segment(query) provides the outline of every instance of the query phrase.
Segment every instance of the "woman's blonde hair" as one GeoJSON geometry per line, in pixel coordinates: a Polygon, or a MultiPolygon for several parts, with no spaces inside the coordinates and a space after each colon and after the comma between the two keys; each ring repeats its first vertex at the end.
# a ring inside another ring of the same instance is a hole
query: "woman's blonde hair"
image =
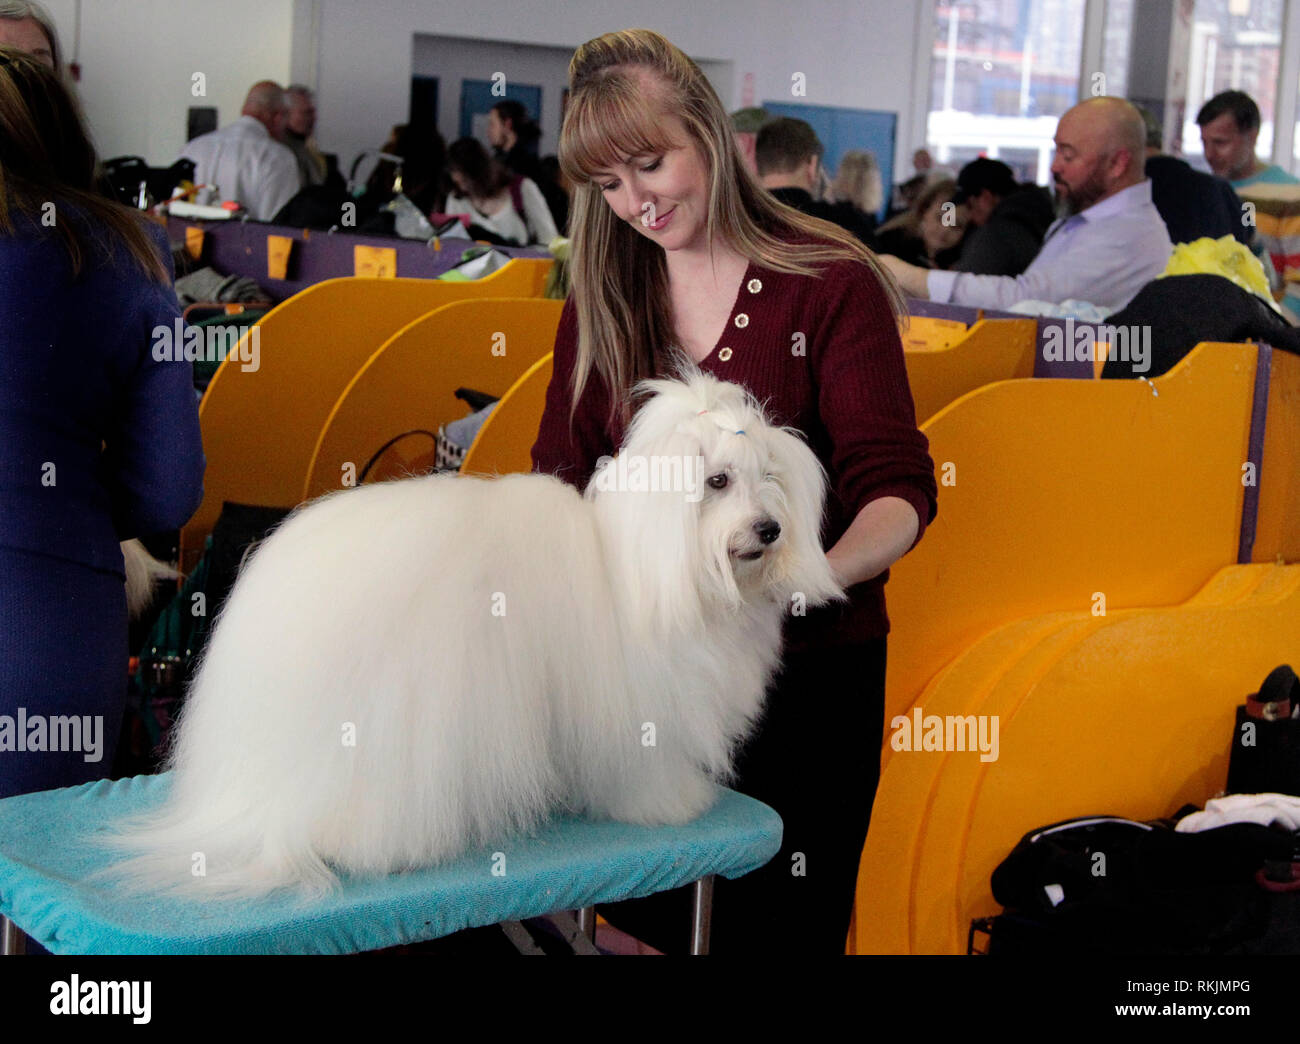
{"type": "Polygon", "coordinates": [[[96,188],[96,157],[76,104],[56,74],[32,56],[7,46],[0,46],[0,234],[14,235],[16,212],[42,228],[52,216],[53,231],[62,239],[70,257],[74,278],[79,275],[91,246],[112,259],[111,239],[119,240],[144,273],[160,282],[168,282],[169,274],[138,213],[101,195],[96,188]]]}
{"type": "Polygon", "coordinates": [[[872,153],[861,150],[851,150],[842,155],[832,186],[835,197],[838,201],[848,202],[866,213],[875,214],[883,205],[883,184],[878,162],[872,153]]]}
{"type": "Polygon", "coordinates": [[[720,100],[697,64],[662,36],[644,28],[606,34],[579,46],[569,65],[569,97],[558,153],[562,170],[574,185],[570,225],[572,240],[571,280],[578,327],[578,352],[573,378],[574,407],[593,371],[608,384],[612,415],[630,416],[629,390],[639,380],[668,370],[675,336],[664,250],[630,226],[603,199],[594,175],[634,157],[660,154],[676,147],[693,146],[709,173],[707,231],[710,244],[721,241],[757,264],[781,272],[816,276],[826,264],[851,258],[867,264],[882,282],[896,316],[903,311],[902,297],[893,281],[861,242],[836,225],[804,214],[775,200],[745,167],[720,100]],[[673,141],[663,127],[666,113],[679,117],[690,141],[673,141]],[[813,237],[814,243],[790,243],[785,237],[813,237]]]}

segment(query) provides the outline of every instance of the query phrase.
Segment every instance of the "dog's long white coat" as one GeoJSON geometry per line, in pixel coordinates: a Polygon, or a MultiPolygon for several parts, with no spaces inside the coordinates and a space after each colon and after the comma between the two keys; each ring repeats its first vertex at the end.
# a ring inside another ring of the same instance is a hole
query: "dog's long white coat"
{"type": "Polygon", "coordinates": [[[161,814],[109,841],[137,854],[117,868],[134,888],[250,897],[290,884],[312,894],[333,886],[335,868],[365,875],[436,863],[479,843],[500,841],[558,809],[646,824],[686,822],[708,808],[729,771],[733,750],[760,712],[763,693],[779,660],[781,619],[796,591],[812,606],[840,594],[817,542],[823,480],[816,459],[795,437],[767,426],[737,387],[698,375],[687,384],[655,381],[659,393],[639,414],[623,452],[701,454],[710,472],[735,472],[729,488],[688,504],[680,493],[579,492],[549,475],[515,475],[493,480],[434,475],[332,494],[293,515],[251,555],[216,626],[180,722],[171,758],[174,794],[161,814]],[[759,516],[778,519],[784,532],[756,563],[739,560],[759,516]]]}

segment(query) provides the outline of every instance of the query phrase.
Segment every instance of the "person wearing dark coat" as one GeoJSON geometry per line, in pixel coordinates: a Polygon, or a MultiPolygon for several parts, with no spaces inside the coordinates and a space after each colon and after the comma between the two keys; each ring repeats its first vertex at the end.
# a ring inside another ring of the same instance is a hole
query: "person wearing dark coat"
{"type": "Polygon", "coordinates": [[[823,148],[811,126],[800,120],[782,117],[767,123],[758,132],[755,148],[756,167],[762,184],[779,201],[804,213],[830,222],[844,228],[865,244],[871,245],[875,220],[850,206],[839,206],[815,199],[811,190],[820,180],[823,148]]]}
{"type": "Polygon", "coordinates": [[[64,82],[35,57],[0,46],[0,309],[5,317],[0,329],[0,665],[0,797],[81,784],[110,776],[127,702],[128,622],[122,541],[171,531],[185,524],[201,502],[205,464],[188,347],[172,282],[166,233],[136,212],[97,194],[95,154],[64,82]]]}
{"type": "Polygon", "coordinates": [[[1055,218],[1053,202],[1047,190],[1035,184],[1018,184],[1010,167],[999,161],[981,157],[964,166],[958,176],[954,203],[966,206],[971,229],[963,242],[960,257],[952,267],[957,271],[986,275],[1017,276],[1024,272],[1040,250],[1045,233],[1055,218]]]}
{"type": "Polygon", "coordinates": [[[1202,237],[1219,238],[1228,234],[1249,247],[1254,227],[1243,221],[1242,204],[1231,184],[1222,178],[1196,170],[1183,160],[1168,155],[1150,154],[1145,162],[1145,171],[1152,184],[1152,200],[1168,228],[1171,241],[1176,244],[1190,242],[1202,237]]]}
{"type": "Polygon", "coordinates": [[[1151,183],[1152,201],[1167,226],[1171,241],[1175,244],[1190,242],[1205,237],[1217,239],[1229,234],[1250,248],[1254,237],[1254,226],[1245,221],[1241,201],[1231,183],[1224,178],[1196,170],[1183,160],[1163,153],[1163,130],[1152,112],[1144,108],[1138,108],[1146,126],[1146,148],[1145,173],[1151,183]]]}

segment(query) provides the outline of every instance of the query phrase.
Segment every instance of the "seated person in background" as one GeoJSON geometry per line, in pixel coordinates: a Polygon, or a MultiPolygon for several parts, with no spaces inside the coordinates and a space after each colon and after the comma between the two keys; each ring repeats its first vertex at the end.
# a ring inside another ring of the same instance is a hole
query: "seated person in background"
{"type": "Polygon", "coordinates": [[[949,171],[936,169],[932,155],[927,148],[919,148],[913,154],[912,160],[915,173],[911,177],[895,186],[887,218],[891,218],[905,213],[912,208],[920,194],[929,183],[951,176],[949,171]]]}
{"type": "Polygon", "coordinates": [[[493,157],[513,174],[532,180],[542,193],[557,229],[563,230],[567,224],[568,198],[554,177],[549,176],[537,149],[542,133],[540,126],[528,113],[522,103],[512,99],[506,99],[496,103],[488,113],[487,137],[493,151],[493,157]]]}
{"type": "Polygon", "coordinates": [[[1199,126],[1206,160],[1214,174],[1230,180],[1234,190],[1260,183],[1300,183],[1300,179],[1288,174],[1281,166],[1267,164],[1257,158],[1256,147],[1261,119],[1258,107],[1250,96],[1240,91],[1231,90],[1223,92],[1207,101],[1198,112],[1196,121],[1199,126]]]}
{"type": "Polygon", "coordinates": [[[987,308],[1007,308],[1021,301],[1086,301],[1110,312],[1123,307],[1147,283],[1164,271],[1173,250],[1163,219],[1151,201],[1151,189],[1144,172],[1146,131],[1140,114],[1127,100],[1098,96],[1081,102],[1061,116],[1055,137],[1056,154],[1051,167],[1059,201],[1066,215],[1050,226],[1041,251],[1023,274],[1015,277],[928,271],[885,256],[882,261],[910,296],[987,308]]]}
{"type": "Polygon", "coordinates": [[[755,154],[757,135],[761,127],[775,118],[762,107],[750,107],[733,112],[730,117],[734,136],[745,164],[753,175],[757,176],[757,167],[755,154]]]}
{"type": "Polygon", "coordinates": [[[1230,234],[1249,247],[1253,237],[1253,229],[1243,218],[1244,214],[1240,199],[1225,178],[1196,170],[1183,160],[1162,153],[1162,130],[1149,110],[1139,108],[1147,130],[1145,172],[1151,183],[1152,201],[1164,220],[1173,244],[1190,242],[1203,237],[1217,239],[1230,234]]]}
{"type": "Polygon", "coordinates": [[[539,188],[531,179],[514,175],[491,156],[477,139],[466,137],[456,141],[448,148],[448,172],[455,189],[447,198],[443,211],[450,215],[467,215],[471,223],[500,238],[505,245],[525,246],[534,245],[547,246],[558,234],[549,209],[539,188]]]}
{"type": "Polygon", "coordinates": [[[31,55],[55,72],[61,74],[61,54],[56,31],[49,15],[40,4],[26,0],[5,0],[0,6],[0,45],[7,45],[31,55]]]}
{"type": "Polygon", "coordinates": [[[756,167],[762,185],[780,202],[802,212],[831,222],[844,228],[864,243],[870,243],[871,226],[852,212],[845,212],[814,198],[813,190],[819,181],[823,147],[810,125],[801,120],[783,117],[765,123],[757,133],[755,148],[756,167]]]}
{"type": "MultiPolygon", "coordinates": [[[[401,157],[401,190],[424,215],[441,209],[445,197],[446,151],[445,141],[436,129],[426,126],[404,124],[394,126],[381,151],[387,154],[401,157]]],[[[382,159],[367,180],[360,210],[369,214],[391,200],[396,190],[398,165],[382,159]]]]}
{"type": "Polygon", "coordinates": [[[237,200],[259,221],[269,221],[302,187],[296,158],[283,141],[288,115],[285,91],[275,82],[263,81],[253,85],[246,98],[241,116],[234,124],[192,139],[182,150],[180,157],[195,162],[195,183],[216,187],[220,201],[237,200]]]}
{"type": "Polygon", "coordinates": [[[1035,184],[1018,185],[1011,167],[997,160],[981,157],[965,165],[959,173],[953,202],[966,207],[970,228],[963,242],[960,256],[952,268],[957,271],[979,274],[1017,276],[1026,269],[1040,250],[1045,233],[1056,217],[1050,192],[1035,184]]]}
{"type": "Polygon", "coordinates": [[[1282,304],[1294,314],[1300,314],[1300,252],[1295,251],[1293,238],[1282,234],[1282,220],[1275,220],[1281,215],[1292,216],[1300,206],[1300,181],[1277,165],[1266,164],[1256,157],[1256,144],[1261,122],[1258,106],[1250,96],[1241,91],[1225,91],[1206,102],[1197,115],[1206,160],[1215,174],[1227,179],[1242,200],[1255,203],[1257,211],[1265,211],[1275,215],[1268,230],[1256,227],[1252,248],[1264,264],[1276,292],[1286,288],[1282,304]]]}
{"type": "Polygon", "coordinates": [[[302,186],[307,187],[324,184],[328,168],[324,157],[320,152],[312,136],[315,126],[317,114],[312,90],[304,86],[295,84],[288,87],[285,92],[288,108],[284,139],[284,143],[294,155],[299,169],[302,186]]]}
{"type": "Polygon", "coordinates": [[[878,222],[877,215],[883,204],[883,186],[878,162],[870,151],[852,150],[843,155],[831,185],[829,200],[835,211],[843,220],[835,222],[847,228],[849,222],[855,223],[873,235],[878,222]]]}
{"type": "Polygon", "coordinates": [[[939,179],[929,183],[916,199],[911,209],[889,220],[877,230],[871,245],[877,254],[887,255],[921,269],[947,269],[958,260],[966,224],[965,210],[952,202],[957,185],[952,179],[939,179]]]}

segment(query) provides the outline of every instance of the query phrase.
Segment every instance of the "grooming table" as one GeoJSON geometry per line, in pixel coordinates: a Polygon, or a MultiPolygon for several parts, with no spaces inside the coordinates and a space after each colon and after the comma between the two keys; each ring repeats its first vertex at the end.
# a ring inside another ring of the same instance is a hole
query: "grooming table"
{"type": "Polygon", "coordinates": [[[533,835],[486,846],[441,867],[371,878],[342,877],[342,889],[310,906],[288,893],[253,902],[120,896],[111,884],[87,884],[83,878],[119,857],[87,841],[98,829],[161,804],[171,782],[167,774],[106,781],[0,799],[0,911],[6,952],[15,952],[16,926],[52,952],[62,954],[344,954],[424,941],[461,930],[570,910],[583,910],[588,934],[594,929],[592,906],[696,883],[693,952],[707,952],[712,875],[739,877],[767,863],[779,849],[782,833],[780,816],[762,803],[722,788],[716,806],[686,826],[652,828],[568,818],[552,820],[533,835]]]}

